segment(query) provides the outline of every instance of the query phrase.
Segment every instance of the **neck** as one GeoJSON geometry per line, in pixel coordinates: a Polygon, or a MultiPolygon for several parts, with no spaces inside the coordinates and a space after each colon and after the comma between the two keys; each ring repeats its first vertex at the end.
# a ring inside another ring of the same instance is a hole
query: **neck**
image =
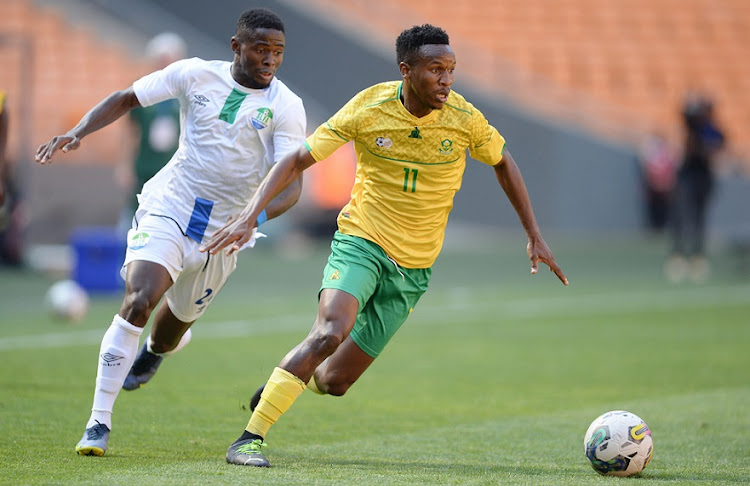
{"type": "Polygon", "coordinates": [[[404,82],[402,86],[401,95],[400,99],[405,108],[413,115],[418,118],[423,117],[431,113],[433,109],[423,104],[411,91],[410,87],[404,82]]]}
{"type": "Polygon", "coordinates": [[[242,71],[238,63],[236,61],[232,63],[230,71],[232,77],[236,82],[244,87],[254,89],[264,89],[268,87],[259,85],[242,71]]]}

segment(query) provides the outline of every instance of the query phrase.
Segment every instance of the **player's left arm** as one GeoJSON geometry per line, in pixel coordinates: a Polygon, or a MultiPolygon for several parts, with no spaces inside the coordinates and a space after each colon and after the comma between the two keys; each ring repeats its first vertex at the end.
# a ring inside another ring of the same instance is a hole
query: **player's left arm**
{"type": "Polygon", "coordinates": [[[515,210],[528,237],[527,251],[531,264],[531,274],[537,274],[539,261],[548,265],[551,271],[555,273],[564,285],[568,285],[568,280],[557,263],[550,249],[543,238],[534,214],[528,192],[519,168],[506,146],[502,158],[494,167],[495,173],[498,181],[515,210]]]}

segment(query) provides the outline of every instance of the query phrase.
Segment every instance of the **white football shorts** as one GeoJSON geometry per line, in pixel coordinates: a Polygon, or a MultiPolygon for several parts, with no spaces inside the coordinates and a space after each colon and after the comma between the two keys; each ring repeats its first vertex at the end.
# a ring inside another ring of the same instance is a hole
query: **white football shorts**
{"type": "MultiPolygon", "coordinates": [[[[133,221],[133,228],[128,231],[126,256],[121,271],[121,278],[126,279],[128,264],[134,261],[150,261],[163,266],[170,274],[173,284],[165,294],[170,310],[182,322],[193,322],[202,315],[236,267],[237,252],[230,255],[223,251],[215,255],[199,252],[200,244],[185,235],[176,223],[168,217],[153,215],[139,210],[133,221]]],[[[254,236],[245,247],[254,246],[254,236]]]]}

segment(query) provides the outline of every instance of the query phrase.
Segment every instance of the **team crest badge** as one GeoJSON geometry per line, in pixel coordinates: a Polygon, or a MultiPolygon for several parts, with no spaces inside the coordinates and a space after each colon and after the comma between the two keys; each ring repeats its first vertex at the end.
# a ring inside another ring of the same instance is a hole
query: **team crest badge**
{"type": "Polygon", "coordinates": [[[452,146],[454,142],[448,139],[445,139],[440,142],[440,145],[439,152],[444,155],[447,155],[453,152],[453,148],[452,146]]]}
{"type": "Polygon", "coordinates": [[[128,245],[131,250],[137,250],[142,248],[146,246],[150,239],[150,235],[145,232],[139,232],[134,234],[129,238],[128,245]]]}
{"type": "Polygon", "coordinates": [[[387,137],[377,137],[375,143],[377,146],[383,148],[388,149],[392,147],[393,143],[391,139],[387,137]]]}
{"type": "Polygon", "coordinates": [[[271,121],[273,117],[273,112],[268,108],[259,108],[251,120],[252,125],[259,130],[266,128],[271,121]]]}

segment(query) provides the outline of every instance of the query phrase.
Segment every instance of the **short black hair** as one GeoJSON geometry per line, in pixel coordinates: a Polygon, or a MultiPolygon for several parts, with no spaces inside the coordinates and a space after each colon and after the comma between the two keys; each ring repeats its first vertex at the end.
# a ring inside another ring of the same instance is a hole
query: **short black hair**
{"type": "Polygon", "coordinates": [[[255,8],[244,11],[238,20],[237,25],[236,34],[240,34],[243,32],[252,33],[253,30],[261,28],[274,29],[285,33],[284,25],[280,17],[269,9],[263,8],[255,8]]]}
{"type": "Polygon", "coordinates": [[[411,64],[415,61],[421,46],[433,44],[440,45],[449,45],[449,36],[443,29],[429,24],[424,24],[420,26],[414,26],[409,29],[403,31],[398,37],[396,41],[396,54],[398,63],[405,62],[411,64]]]}

